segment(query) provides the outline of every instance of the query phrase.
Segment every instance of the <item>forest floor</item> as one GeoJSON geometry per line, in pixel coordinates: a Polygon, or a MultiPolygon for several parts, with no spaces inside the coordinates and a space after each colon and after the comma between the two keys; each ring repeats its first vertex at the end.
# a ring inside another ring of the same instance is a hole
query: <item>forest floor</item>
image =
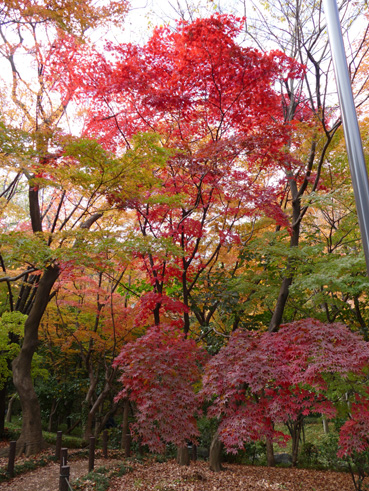
{"type": "MultiPolygon", "coordinates": [[[[325,471],[317,471],[309,469],[275,468],[226,464],[223,471],[219,473],[214,473],[209,470],[208,463],[201,461],[193,463],[188,467],[179,467],[174,460],[162,463],[150,461],[144,462],[129,461],[130,472],[122,476],[112,478],[110,484],[109,491],[241,491],[263,491],[267,490],[302,491],[354,491],[354,486],[350,474],[325,471]]],[[[54,462],[44,467],[17,476],[11,480],[0,484],[0,489],[6,491],[59,491],[59,465],[54,462]]],[[[71,481],[87,474],[88,461],[84,459],[70,462],[71,476],[71,481]]],[[[121,462],[114,459],[99,459],[95,460],[95,470],[100,467],[109,468],[116,466],[121,462]]],[[[96,489],[91,482],[82,489],[90,491],[96,489]]],[[[4,465],[3,458],[0,466],[4,465]]]]}
{"type": "Polygon", "coordinates": [[[114,479],[108,491],[170,491],[174,490],[183,491],[261,491],[269,490],[292,491],[354,491],[354,486],[350,475],[345,473],[329,472],[302,469],[274,468],[229,464],[225,464],[223,472],[215,473],[210,470],[207,462],[200,462],[193,463],[188,467],[180,467],[173,460],[165,463],[141,464],[136,464],[133,471],[121,477],[114,479]]]}

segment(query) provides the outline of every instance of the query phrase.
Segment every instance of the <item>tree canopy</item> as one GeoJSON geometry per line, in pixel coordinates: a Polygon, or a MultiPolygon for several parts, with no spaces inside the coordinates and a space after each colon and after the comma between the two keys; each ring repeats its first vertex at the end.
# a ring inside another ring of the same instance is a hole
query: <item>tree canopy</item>
{"type": "MultiPolygon", "coordinates": [[[[359,428],[367,428],[368,286],[336,97],[332,92],[328,42],[320,4],[289,0],[282,2],[243,3],[246,12],[216,7],[210,2],[178,2],[174,18],[152,29],[144,41],[126,42],[116,35],[116,26],[122,29],[130,7],[126,2],[4,2],[0,19],[2,77],[0,139],[2,185],[0,191],[0,352],[0,409],[2,413],[13,383],[22,403],[23,423],[17,451],[31,454],[43,448],[41,411],[48,414],[50,427],[59,401],[65,401],[65,418],[82,424],[84,438],[101,431],[109,418],[123,410],[124,432],[128,431],[128,421],[136,438],[154,450],[171,443],[183,448],[188,440],[196,442],[200,415],[217,420],[217,436],[230,453],[238,450],[251,440],[286,441],[288,436],[275,427],[285,423],[293,439],[293,462],[297,462],[299,437],[304,418],[315,413],[335,418],[338,405],[345,406],[340,455],[366,450],[367,440],[359,428]],[[49,374],[49,383],[31,370],[37,352],[49,374]],[[79,393],[74,402],[67,389],[68,382],[79,393]],[[69,374],[77,373],[78,383],[69,374]]],[[[366,152],[367,32],[362,21],[367,13],[367,3],[343,1],[339,8],[345,36],[360,31],[348,56],[366,152]]]]}

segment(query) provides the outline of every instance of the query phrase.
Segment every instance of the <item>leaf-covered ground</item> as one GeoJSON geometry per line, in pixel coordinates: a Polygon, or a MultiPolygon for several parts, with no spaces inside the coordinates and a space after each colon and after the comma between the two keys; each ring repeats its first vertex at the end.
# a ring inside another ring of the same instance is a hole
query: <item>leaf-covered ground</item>
{"type": "Polygon", "coordinates": [[[225,465],[225,470],[219,473],[214,473],[209,470],[208,463],[204,462],[191,463],[190,467],[180,467],[173,461],[164,463],[142,464],[133,464],[134,471],[114,480],[108,491],[169,491],[173,490],[186,491],[253,491],[275,490],[294,491],[353,491],[354,487],[350,475],[345,473],[328,472],[302,469],[273,468],[237,465],[229,464],[225,465]]]}
{"type": "MultiPolygon", "coordinates": [[[[296,491],[354,491],[354,486],[350,475],[346,473],[285,468],[273,468],[226,464],[223,471],[219,473],[210,472],[208,463],[200,461],[185,467],[178,466],[174,460],[162,463],[151,461],[141,463],[130,460],[127,464],[132,470],[126,474],[112,479],[109,491],[256,491],[273,490],[296,491]]],[[[52,463],[47,466],[19,475],[7,482],[0,483],[0,489],[10,491],[59,491],[59,464],[52,463]]],[[[72,480],[87,474],[88,463],[86,459],[69,461],[72,480]]],[[[123,461],[115,459],[100,459],[95,460],[95,470],[100,466],[107,468],[113,468],[123,461]]],[[[92,484],[85,486],[85,491],[92,491],[96,489],[92,484]]],[[[0,466],[6,466],[7,458],[0,458],[0,466]]],[[[17,459],[18,464],[27,459],[17,459]]]]}

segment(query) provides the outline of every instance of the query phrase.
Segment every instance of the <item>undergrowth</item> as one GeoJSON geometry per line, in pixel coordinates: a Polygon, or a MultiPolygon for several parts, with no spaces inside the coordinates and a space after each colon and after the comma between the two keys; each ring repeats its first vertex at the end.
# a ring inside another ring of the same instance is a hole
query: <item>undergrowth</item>
{"type": "Polygon", "coordinates": [[[103,466],[95,470],[90,472],[85,476],[74,480],[71,484],[73,490],[80,491],[84,490],[85,491],[92,489],[95,491],[105,491],[109,488],[111,479],[115,477],[120,477],[127,473],[132,471],[132,467],[128,466],[122,463],[112,468],[107,468],[103,466]]]}

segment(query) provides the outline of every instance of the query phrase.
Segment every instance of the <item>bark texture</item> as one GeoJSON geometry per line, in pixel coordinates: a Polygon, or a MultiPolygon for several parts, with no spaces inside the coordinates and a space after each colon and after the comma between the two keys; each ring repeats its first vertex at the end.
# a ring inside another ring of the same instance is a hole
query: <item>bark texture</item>
{"type": "Polygon", "coordinates": [[[38,330],[41,319],[49,300],[49,296],[52,288],[59,275],[59,268],[55,265],[47,268],[41,278],[38,286],[33,305],[24,327],[24,340],[19,355],[14,359],[12,364],[13,374],[13,381],[19,395],[22,411],[22,427],[21,434],[17,442],[17,455],[24,453],[28,456],[37,453],[46,447],[46,443],[43,439],[40,407],[35,392],[31,375],[31,363],[38,344],[38,330]]]}
{"type": "Polygon", "coordinates": [[[267,439],[266,444],[267,462],[268,467],[275,467],[274,451],[273,447],[273,443],[271,440],[267,439]]]}
{"type": "Polygon", "coordinates": [[[268,467],[273,467],[275,466],[275,462],[274,453],[273,444],[271,440],[267,439],[266,442],[266,449],[267,463],[268,467]]]}
{"type": "MultiPolygon", "coordinates": [[[[276,304],[269,327],[269,331],[273,332],[277,331],[282,321],[284,309],[289,295],[289,289],[292,283],[293,277],[293,266],[290,260],[287,266],[288,274],[283,278],[276,304]]],[[[290,247],[298,247],[300,235],[300,225],[302,217],[301,210],[301,201],[302,189],[298,190],[296,183],[290,175],[290,188],[292,196],[292,231],[290,241],[290,247]]]]}
{"type": "Polygon", "coordinates": [[[190,457],[187,446],[181,446],[183,447],[179,447],[177,451],[177,462],[179,465],[188,466],[190,465],[190,457]]]}
{"type": "Polygon", "coordinates": [[[304,420],[303,416],[299,415],[296,421],[291,422],[286,425],[288,426],[292,439],[292,464],[294,467],[297,466],[298,461],[298,457],[300,437],[303,428],[304,420]]]}
{"type": "Polygon", "coordinates": [[[222,460],[222,451],[223,445],[221,441],[220,442],[218,433],[215,433],[210,448],[209,459],[209,463],[210,469],[214,472],[218,472],[222,470],[223,469],[221,464],[222,460]]]}

